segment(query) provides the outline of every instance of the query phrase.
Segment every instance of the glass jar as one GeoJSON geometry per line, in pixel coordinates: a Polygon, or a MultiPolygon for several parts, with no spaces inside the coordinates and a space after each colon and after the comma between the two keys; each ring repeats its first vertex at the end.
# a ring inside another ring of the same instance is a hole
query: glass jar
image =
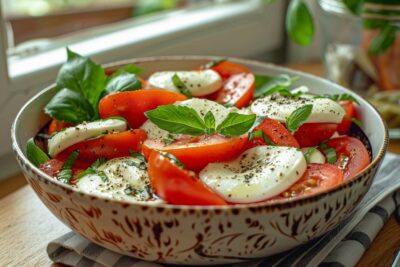
{"type": "Polygon", "coordinates": [[[386,120],[390,128],[400,128],[400,29],[393,34],[394,42],[386,51],[378,55],[372,55],[369,51],[372,42],[381,31],[383,25],[389,24],[400,28],[400,5],[373,4],[374,0],[369,0],[363,6],[362,16],[358,17],[350,13],[341,0],[320,0],[322,37],[323,41],[325,77],[351,89],[364,96],[376,106],[386,120]]]}

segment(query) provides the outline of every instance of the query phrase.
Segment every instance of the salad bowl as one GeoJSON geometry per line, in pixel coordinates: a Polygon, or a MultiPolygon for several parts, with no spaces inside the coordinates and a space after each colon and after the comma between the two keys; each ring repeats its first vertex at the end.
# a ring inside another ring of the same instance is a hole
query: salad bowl
{"type": "MultiPolygon", "coordinates": [[[[246,66],[254,73],[273,75],[285,74],[298,76],[301,84],[309,87],[312,93],[351,94],[360,102],[358,113],[360,120],[364,122],[361,132],[358,128],[353,127],[351,134],[358,137],[368,149],[372,160],[368,167],[353,178],[322,193],[291,199],[280,199],[248,204],[238,204],[226,206],[192,206],[157,203],[134,203],[126,201],[109,199],[85,193],[58,181],[41,171],[28,160],[24,147],[29,138],[36,135],[43,126],[50,120],[42,110],[56,92],[54,85],[46,88],[26,103],[17,116],[12,127],[12,139],[15,155],[29,184],[48,209],[62,222],[78,234],[99,245],[115,252],[149,261],[187,265],[192,264],[219,264],[239,262],[267,256],[288,250],[326,233],[347,217],[367,192],[386,151],[388,140],[386,127],[378,112],[366,101],[345,88],[323,79],[304,73],[260,62],[232,58],[231,60],[246,66]]],[[[113,63],[105,66],[110,71],[132,63],[144,69],[143,77],[160,70],[190,70],[217,58],[198,56],[172,56],[166,57],[140,58],[113,63]]]]}

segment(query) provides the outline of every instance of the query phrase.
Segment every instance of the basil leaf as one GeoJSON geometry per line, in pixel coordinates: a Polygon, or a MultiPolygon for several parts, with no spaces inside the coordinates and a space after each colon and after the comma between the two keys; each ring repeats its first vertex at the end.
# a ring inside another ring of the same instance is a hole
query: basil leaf
{"type": "Polygon", "coordinates": [[[362,5],[363,7],[364,0],[342,0],[342,1],[351,12],[356,15],[360,15],[362,10],[362,5]]]}
{"type": "Polygon", "coordinates": [[[84,96],[77,92],[64,88],[56,94],[44,108],[44,112],[54,119],[59,120],[64,122],[75,123],[79,123],[83,121],[91,121],[94,117],[94,113],[93,108],[90,103],[86,100],[84,96]]]}
{"type": "Polygon", "coordinates": [[[79,55],[73,52],[67,48],[68,61],[62,66],[58,74],[56,82],[59,88],[67,88],[80,94],[91,104],[92,108],[96,115],[98,114],[98,102],[106,83],[106,76],[102,67],[94,62],[90,59],[79,55]]]}
{"type": "Polygon", "coordinates": [[[314,33],[314,25],[313,18],[306,4],[303,0],[291,0],[288,7],[286,19],[286,29],[291,39],[296,43],[302,46],[308,46],[312,41],[314,33]]]}
{"type": "Polygon", "coordinates": [[[358,120],[355,118],[350,118],[351,121],[359,127],[362,127],[363,125],[363,123],[359,120],[358,120]]]}
{"type": "Polygon", "coordinates": [[[215,118],[212,112],[210,111],[208,111],[205,116],[204,119],[205,124],[206,128],[205,133],[211,135],[209,134],[213,134],[215,131],[215,118]]]}
{"type": "Polygon", "coordinates": [[[337,155],[335,149],[331,147],[327,144],[325,143],[321,143],[319,147],[325,155],[329,164],[333,164],[336,163],[337,159],[337,155]]]}
{"type": "Polygon", "coordinates": [[[276,144],[272,142],[269,138],[263,131],[263,130],[259,129],[261,130],[258,130],[254,132],[250,132],[249,135],[249,141],[253,141],[254,137],[262,137],[267,144],[270,145],[276,145],[276,144]]]}
{"type": "Polygon", "coordinates": [[[255,91],[257,91],[268,82],[272,79],[273,79],[273,77],[265,75],[259,74],[254,74],[255,80],[255,91]]]}
{"type": "Polygon", "coordinates": [[[105,93],[108,94],[112,94],[120,92],[138,90],[142,88],[142,85],[135,74],[125,73],[121,73],[121,74],[110,79],[105,88],[105,93]]]}
{"type": "Polygon", "coordinates": [[[236,113],[229,113],[227,117],[222,123],[218,125],[217,130],[217,132],[225,136],[231,137],[234,136],[238,136],[247,132],[253,125],[256,119],[256,115],[254,114],[248,115],[236,113]]]}
{"type": "Polygon", "coordinates": [[[163,137],[163,143],[166,145],[168,145],[174,142],[175,139],[174,138],[172,134],[168,134],[164,139],[163,137]]]}
{"type": "Polygon", "coordinates": [[[108,160],[104,157],[102,157],[98,158],[94,163],[92,163],[90,167],[94,169],[96,169],[106,162],[108,160]]]}
{"type": "Polygon", "coordinates": [[[209,69],[227,60],[226,58],[221,58],[223,59],[214,60],[200,67],[203,70],[209,69]]]}
{"type": "Polygon", "coordinates": [[[144,156],[140,153],[134,151],[130,149],[129,152],[131,155],[131,156],[136,158],[144,162],[147,162],[144,156]]]}
{"type": "Polygon", "coordinates": [[[43,151],[35,144],[34,139],[35,138],[31,138],[27,141],[26,146],[26,154],[28,159],[31,163],[37,167],[49,160],[51,160],[50,159],[47,154],[43,151]]]}
{"type": "Polygon", "coordinates": [[[158,126],[158,127],[171,133],[179,134],[198,135],[204,134],[206,129],[205,123],[195,110],[191,108],[183,106],[169,105],[163,105],[165,106],[160,106],[153,110],[145,112],[145,114],[149,120],[158,126]]]}
{"type": "Polygon", "coordinates": [[[87,175],[91,174],[95,174],[99,175],[103,182],[108,180],[108,178],[103,171],[98,171],[97,169],[108,160],[102,156],[101,158],[99,158],[89,167],[84,171],[78,174],[76,178],[79,179],[87,175]]]}
{"type": "Polygon", "coordinates": [[[138,75],[142,73],[144,70],[143,68],[135,66],[136,65],[130,64],[119,69],[113,73],[110,77],[111,78],[113,78],[122,74],[127,73],[138,75]]]}
{"type": "Polygon", "coordinates": [[[163,151],[156,150],[157,152],[171,160],[172,162],[180,168],[182,169],[186,169],[185,165],[174,156],[173,154],[163,151]]]}
{"type": "Polygon", "coordinates": [[[334,101],[351,101],[359,105],[360,105],[360,103],[356,98],[349,94],[345,94],[347,93],[343,94],[325,94],[316,96],[313,98],[328,98],[334,101]]]}
{"type": "Polygon", "coordinates": [[[306,160],[307,163],[310,163],[310,159],[312,155],[317,149],[314,147],[309,148],[305,153],[304,151],[304,156],[306,160]]]}
{"type": "Polygon", "coordinates": [[[372,41],[370,45],[368,50],[368,54],[373,56],[381,54],[388,50],[394,43],[396,39],[396,36],[398,28],[395,25],[387,24],[372,41]]]}
{"type": "Polygon", "coordinates": [[[177,74],[174,74],[172,78],[172,81],[175,86],[176,86],[180,93],[184,95],[189,98],[192,98],[192,95],[190,91],[185,84],[179,77],[177,74]]]}
{"type": "Polygon", "coordinates": [[[80,153],[80,151],[79,150],[75,150],[69,155],[62,168],[60,172],[58,173],[57,178],[60,181],[64,183],[68,184],[72,176],[72,168],[74,164],[80,153]]]}
{"type": "Polygon", "coordinates": [[[270,95],[276,92],[278,92],[282,90],[287,90],[293,83],[295,81],[299,78],[297,77],[291,77],[285,74],[281,74],[283,75],[276,76],[270,79],[265,83],[257,89],[255,90],[254,95],[255,98],[259,98],[265,96],[270,95]]]}
{"type": "Polygon", "coordinates": [[[301,107],[300,107],[291,113],[286,120],[286,128],[293,134],[297,131],[300,126],[306,121],[311,114],[313,106],[314,105],[305,105],[301,107]]]}

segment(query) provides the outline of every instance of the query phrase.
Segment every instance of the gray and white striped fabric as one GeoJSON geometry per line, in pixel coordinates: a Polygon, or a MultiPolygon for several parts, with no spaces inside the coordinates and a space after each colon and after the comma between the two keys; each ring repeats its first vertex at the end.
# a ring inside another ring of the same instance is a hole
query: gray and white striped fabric
{"type": "MultiPolygon", "coordinates": [[[[388,153],[385,158],[371,188],[363,200],[349,217],[328,233],[303,245],[289,251],[262,259],[244,263],[227,265],[223,266],[245,267],[272,266],[276,267],[299,266],[347,267],[354,266],[359,260],[367,248],[395,210],[399,213],[400,207],[400,156],[388,153]]],[[[71,232],[49,243],[47,250],[50,259],[55,262],[71,266],[116,267],[128,267],[133,266],[138,267],[167,266],[140,260],[118,254],[105,249],[85,239],[71,232]]]]}

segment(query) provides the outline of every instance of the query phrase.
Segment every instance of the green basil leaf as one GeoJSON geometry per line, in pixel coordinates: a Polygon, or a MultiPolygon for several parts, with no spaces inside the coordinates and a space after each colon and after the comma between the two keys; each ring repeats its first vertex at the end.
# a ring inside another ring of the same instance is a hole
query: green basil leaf
{"type": "Polygon", "coordinates": [[[254,74],[255,80],[255,91],[257,91],[268,82],[272,79],[274,78],[271,76],[260,74],[254,74]]]}
{"type": "Polygon", "coordinates": [[[298,80],[298,77],[291,77],[285,74],[281,74],[283,75],[276,76],[268,80],[266,79],[265,78],[266,82],[261,86],[255,90],[254,95],[255,98],[259,98],[265,96],[278,92],[282,90],[286,90],[292,85],[294,81],[298,80]]]}
{"type": "Polygon", "coordinates": [[[94,62],[90,59],[79,55],[67,49],[68,60],[61,68],[58,74],[56,82],[59,88],[66,88],[81,94],[91,105],[96,116],[98,113],[98,102],[105,86],[106,80],[106,76],[102,67],[94,62]]]}
{"type": "Polygon", "coordinates": [[[172,154],[164,151],[161,151],[157,150],[157,152],[171,160],[172,162],[180,168],[182,169],[186,169],[185,165],[180,161],[172,154]]]}
{"type": "Polygon", "coordinates": [[[189,98],[192,98],[192,95],[190,91],[185,84],[180,78],[177,74],[174,74],[172,78],[172,81],[173,83],[177,88],[180,92],[182,94],[189,98]]]}
{"type": "Polygon", "coordinates": [[[204,70],[209,69],[227,60],[226,58],[221,58],[223,59],[214,60],[200,67],[200,68],[204,70]]]}
{"type": "Polygon", "coordinates": [[[108,94],[112,94],[120,92],[138,90],[142,88],[142,85],[140,81],[135,74],[127,73],[121,73],[121,74],[110,79],[105,88],[105,93],[108,94]]]}
{"type": "Polygon", "coordinates": [[[342,1],[351,12],[356,15],[360,15],[362,10],[362,8],[364,1],[362,0],[342,0],[342,1]]]}
{"type": "Polygon", "coordinates": [[[225,136],[231,137],[234,136],[238,136],[243,134],[247,132],[253,125],[256,119],[256,115],[254,114],[248,115],[236,113],[230,112],[227,117],[222,123],[218,125],[217,130],[217,132],[225,136]]]}
{"type": "Polygon", "coordinates": [[[80,123],[84,121],[91,121],[94,117],[94,112],[92,107],[90,103],[80,93],[64,88],[56,94],[44,108],[44,112],[53,118],[64,122],[75,123],[80,123]]]}
{"type": "Polygon", "coordinates": [[[131,155],[131,156],[136,158],[144,162],[147,162],[144,156],[143,155],[143,154],[136,152],[130,149],[129,152],[131,155]]]}
{"type": "Polygon", "coordinates": [[[398,28],[395,25],[387,24],[372,41],[369,47],[368,52],[369,55],[378,55],[383,53],[389,49],[394,43],[396,39],[396,36],[398,28]]]}
{"type": "Polygon", "coordinates": [[[286,29],[291,39],[296,43],[302,46],[307,46],[312,42],[314,33],[314,25],[313,18],[306,4],[303,0],[291,0],[288,7],[286,18],[286,29]]]}
{"type": "Polygon", "coordinates": [[[286,120],[286,128],[293,134],[297,131],[300,126],[307,120],[310,115],[312,111],[313,105],[305,105],[301,107],[300,107],[291,113],[286,120]]]}
{"type": "Polygon", "coordinates": [[[62,168],[60,172],[58,173],[57,178],[60,181],[64,183],[68,184],[72,176],[72,168],[74,164],[80,153],[80,151],[79,150],[75,150],[69,155],[62,168]]]}
{"type": "Polygon", "coordinates": [[[331,147],[327,144],[325,143],[321,143],[319,147],[325,155],[329,164],[333,164],[336,163],[337,159],[337,155],[335,149],[331,147]]]}
{"type": "Polygon", "coordinates": [[[351,101],[359,105],[360,105],[360,103],[356,98],[349,94],[345,94],[347,93],[343,94],[325,94],[316,96],[313,98],[328,98],[334,101],[351,101]]]}
{"type": "Polygon", "coordinates": [[[210,111],[208,111],[205,116],[204,119],[205,124],[206,128],[206,134],[213,134],[215,131],[215,118],[212,112],[210,111]]]}
{"type": "Polygon", "coordinates": [[[311,155],[318,149],[316,147],[312,147],[310,148],[304,153],[304,157],[305,157],[307,163],[311,163],[310,162],[311,155]]]}
{"type": "Polygon", "coordinates": [[[106,162],[108,160],[104,157],[102,157],[98,158],[94,163],[92,163],[90,167],[94,169],[96,169],[106,162]]]}
{"type": "Polygon", "coordinates": [[[362,121],[359,120],[355,118],[350,118],[351,121],[359,127],[362,127],[363,125],[362,121]]]}
{"type": "Polygon", "coordinates": [[[163,138],[163,143],[166,145],[168,145],[174,142],[174,140],[175,140],[173,135],[172,134],[168,134],[167,136],[163,138]]]}
{"type": "Polygon", "coordinates": [[[249,135],[249,141],[253,141],[254,137],[262,137],[267,144],[270,145],[276,145],[276,144],[272,142],[269,138],[263,131],[263,130],[259,129],[261,130],[258,130],[254,132],[250,132],[249,135]]]}
{"type": "Polygon", "coordinates": [[[144,70],[143,68],[135,66],[136,65],[130,64],[119,69],[113,73],[110,77],[111,78],[113,78],[120,75],[124,73],[128,73],[137,75],[141,74],[144,70]]]}
{"type": "Polygon", "coordinates": [[[145,112],[148,119],[158,126],[158,127],[171,133],[179,134],[198,135],[204,134],[206,127],[204,122],[195,110],[191,108],[183,106],[169,105],[163,105],[165,106],[160,106],[153,110],[145,112]]]}
{"type": "Polygon", "coordinates": [[[26,154],[28,159],[31,163],[37,167],[49,160],[51,160],[50,159],[47,154],[43,151],[35,144],[34,139],[35,138],[30,138],[26,144],[26,154]]]}

